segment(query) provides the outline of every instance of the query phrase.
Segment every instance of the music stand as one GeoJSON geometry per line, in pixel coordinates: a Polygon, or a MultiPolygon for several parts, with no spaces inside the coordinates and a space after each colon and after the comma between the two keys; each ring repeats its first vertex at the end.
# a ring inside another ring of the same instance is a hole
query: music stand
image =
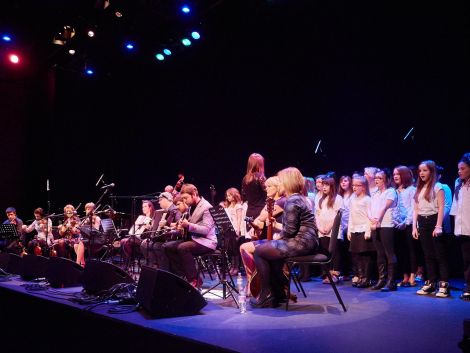
{"type": "Polygon", "coordinates": [[[113,243],[117,236],[117,230],[113,221],[111,218],[104,218],[106,219],[101,219],[101,224],[106,242],[104,246],[106,249],[105,253],[99,258],[102,262],[108,255],[111,251],[113,247],[113,243]]]}
{"type": "Polygon", "coordinates": [[[12,224],[0,224],[0,239],[3,240],[10,240],[14,238],[19,238],[19,235],[17,231],[16,225],[12,224]]]}
{"type": "Polygon", "coordinates": [[[227,281],[226,277],[227,271],[227,248],[225,238],[231,236],[236,237],[236,233],[230,220],[224,208],[220,205],[208,209],[215,223],[218,233],[218,246],[221,256],[221,262],[220,273],[218,274],[219,282],[202,293],[203,296],[220,285],[222,285],[222,299],[226,299],[231,296],[238,307],[239,305],[237,300],[233,293],[235,291],[238,295],[238,291],[233,284],[233,281],[227,281]]]}

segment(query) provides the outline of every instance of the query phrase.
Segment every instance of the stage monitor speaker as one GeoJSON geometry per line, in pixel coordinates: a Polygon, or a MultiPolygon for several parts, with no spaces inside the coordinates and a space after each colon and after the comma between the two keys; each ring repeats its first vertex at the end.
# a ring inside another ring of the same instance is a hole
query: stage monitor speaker
{"type": "Polygon", "coordinates": [[[156,317],[166,317],[196,315],[207,303],[201,293],[184,280],[177,276],[169,272],[161,270],[157,270],[147,266],[142,266],[136,294],[136,299],[149,314],[156,317]]]}
{"type": "Polygon", "coordinates": [[[81,285],[81,281],[83,273],[83,268],[76,263],[68,259],[60,257],[52,257],[49,259],[49,263],[46,270],[46,278],[50,285],[57,288],[77,286],[81,285]]]}
{"type": "Polygon", "coordinates": [[[82,281],[83,287],[87,293],[96,294],[109,289],[116,284],[121,283],[135,283],[131,276],[126,272],[120,268],[110,263],[97,260],[87,260],[83,274],[82,281]]]}
{"type": "Polygon", "coordinates": [[[4,270],[6,272],[10,274],[12,274],[21,275],[22,271],[23,263],[22,259],[19,255],[7,253],[1,253],[0,256],[0,268],[4,270]]]}
{"type": "Polygon", "coordinates": [[[41,256],[31,255],[23,255],[23,262],[22,271],[21,275],[22,279],[28,281],[40,278],[46,278],[46,271],[49,263],[49,259],[45,257],[41,256]]]}

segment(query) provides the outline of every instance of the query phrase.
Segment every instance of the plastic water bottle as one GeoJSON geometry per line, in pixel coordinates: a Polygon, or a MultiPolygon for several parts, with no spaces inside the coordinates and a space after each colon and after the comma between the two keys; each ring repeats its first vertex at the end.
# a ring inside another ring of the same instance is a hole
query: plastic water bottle
{"type": "Polygon", "coordinates": [[[241,274],[239,271],[236,282],[237,286],[237,289],[239,293],[240,293],[243,288],[243,279],[241,274]]]}
{"type": "Polygon", "coordinates": [[[239,309],[241,314],[247,313],[246,312],[247,307],[246,300],[246,295],[244,289],[241,289],[239,293],[238,299],[239,309]]]}

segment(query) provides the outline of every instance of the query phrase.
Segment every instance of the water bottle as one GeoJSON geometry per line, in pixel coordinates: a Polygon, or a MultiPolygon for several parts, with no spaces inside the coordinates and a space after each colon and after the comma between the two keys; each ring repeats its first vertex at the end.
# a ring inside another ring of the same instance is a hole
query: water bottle
{"type": "Polygon", "coordinates": [[[239,293],[240,293],[243,288],[243,279],[241,274],[239,271],[236,282],[237,286],[237,289],[239,293]]]}
{"type": "Polygon", "coordinates": [[[239,293],[238,299],[239,309],[241,314],[247,313],[246,312],[247,307],[246,300],[246,295],[244,290],[242,288],[239,293]]]}

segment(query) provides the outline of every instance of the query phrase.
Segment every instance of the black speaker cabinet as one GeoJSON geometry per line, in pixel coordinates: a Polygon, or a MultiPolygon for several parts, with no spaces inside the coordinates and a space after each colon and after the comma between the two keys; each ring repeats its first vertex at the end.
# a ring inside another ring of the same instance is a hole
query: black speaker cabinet
{"type": "Polygon", "coordinates": [[[68,259],[60,257],[52,257],[49,259],[49,263],[46,270],[46,278],[50,285],[57,288],[77,286],[81,285],[81,280],[83,273],[83,268],[76,263],[68,259]]]}
{"type": "Polygon", "coordinates": [[[150,315],[157,317],[166,317],[196,315],[207,303],[201,293],[184,280],[168,271],[158,270],[146,266],[142,266],[136,296],[137,300],[150,315]]]}
{"type": "Polygon", "coordinates": [[[49,263],[49,259],[45,257],[41,256],[31,255],[23,255],[23,263],[21,276],[23,280],[29,281],[35,279],[42,278],[46,278],[46,271],[49,263]]]}
{"type": "Polygon", "coordinates": [[[83,287],[85,291],[91,294],[95,294],[109,289],[116,284],[121,283],[134,283],[134,281],[130,275],[119,267],[109,263],[91,259],[87,261],[83,274],[82,281],[83,287]]]}
{"type": "Polygon", "coordinates": [[[10,274],[22,275],[21,274],[22,272],[23,262],[21,257],[15,254],[13,254],[2,252],[4,253],[0,253],[0,268],[4,270],[6,272],[10,274]]]}

